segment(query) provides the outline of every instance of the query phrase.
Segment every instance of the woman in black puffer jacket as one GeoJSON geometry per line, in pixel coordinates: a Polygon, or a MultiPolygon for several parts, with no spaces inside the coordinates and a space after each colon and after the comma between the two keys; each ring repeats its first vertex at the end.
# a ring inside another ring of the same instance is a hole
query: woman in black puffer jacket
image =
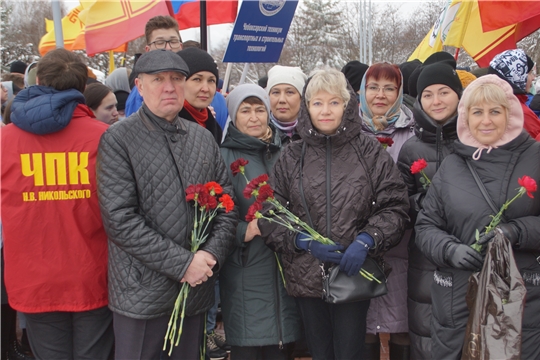
{"type": "Polygon", "coordinates": [[[321,265],[329,267],[332,263],[339,264],[340,269],[350,276],[358,273],[367,255],[379,258],[400,240],[405,225],[408,220],[408,203],[406,187],[391,157],[376,140],[362,134],[357,102],[352,87],[348,87],[344,75],[337,70],[329,69],[316,72],[306,85],[297,128],[302,140],[291,142],[283,151],[274,166],[270,181],[275,191],[276,198],[283,204],[288,203],[289,209],[304,221],[312,223],[312,228],[340,245],[324,245],[273,223],[259,219],[258,224],[262,234],[270,248],[282,254],[287,292],[296,299],[305,328],[308,347],[313,359],[364,359],[364,341],[369,300],[338,304],[328,304],[322,298],[323,293],[321,265]]]}
{"type": "MultiPolygon", "coordinates": [[[[456,126],[457,120],[457,109],[462,90],[461,83],[455,70],[445,64],[437,63],[425,67],[420,74],[417,85],[418,95],[413,110],[415,121],[415,135],[406,142],[401,148],[398,159],[398,167],[407,185],[411,207],[409,213],[411,219],[410,228],[414,226],[417,215],[420,210],[426,191],[420,182],[421,174],[412,174],[410,168],[413,162],[422,158],[426,160],[428,165],[424,171],[430,180],[439,168],[443,159],[454,151],[454,142],[457,138],[456,126]],[[446,108],[444,112],[438,110],[446,108]]],[[[415,242],[414,231],[409,241],[409,256],[407,280],[408,290],[408,297],[407,301],[410,342],[410,359],[431,359],[430,331],[431,311],[431,297],[430,290],[435,266],[426,258],[422,255],[415,242]]]]}
{"type": "MultiPolygon", "coordinates": [[[[415,226],[417,245],[424,255],[437,266],[433,279],[431,294],[433,299],[431,329],[432,359],[460,359],[462,351],[469,312],[465,299],[470,275],[481,268],[484,260],[482,254],[471,247],[474,243],[477,229],[481,231],[489,224],[494,213],[475,180],[471,168],[477,172],[479,180],[484,186],[496,209],[515,196],[519,188],[518,179],[526,175],[539,182],[540,178],[540,144],[534,141],[523,128],[523,114],[519,100],[514,96],[510,84],[493,75],[486,75],[472,82],[465,91],[459,105],[457,128],[459,142],[455,142],[455,152],[447,157],[434,177],[425,198],[415,226]]],[[[540,359],[540,288],[539,284],[540,274],[540,198],[535,192],[534,197],[523,196],[514,201],[504,212],[505,219],[497,227],[511,243],[514,256],[527,290],[521,330],[523,359],[540,359]]],[[[479,243],[488,243],[490,235],[480,237],[479,243]]]]}

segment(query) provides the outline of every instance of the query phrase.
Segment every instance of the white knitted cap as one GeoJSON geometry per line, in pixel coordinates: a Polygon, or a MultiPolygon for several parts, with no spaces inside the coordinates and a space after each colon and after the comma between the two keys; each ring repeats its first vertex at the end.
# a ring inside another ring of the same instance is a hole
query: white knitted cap
{"type": "Polygon", "coordinates": [[[301,68],[297,67],[292,67],[276,65],[270,69],[268,73],[268,78],[266,90],[267,90],[268,94],[272,88],[276,85],[281,84],[289,84],[295,87],[300,94],[302,94],[303,88],[308,77],[302,72],[301,68]]]}

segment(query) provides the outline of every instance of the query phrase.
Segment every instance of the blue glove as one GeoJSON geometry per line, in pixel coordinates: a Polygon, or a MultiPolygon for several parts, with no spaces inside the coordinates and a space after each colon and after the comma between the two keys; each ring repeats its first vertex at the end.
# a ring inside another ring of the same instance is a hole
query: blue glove
{"type": "Polygon", "coordinates": [[[358,275],[366,258],[368,254],[369,248],[373,247],[374,243],[373,238],[369,234],[365,233],[361,233],[356,237],[354,241],[347,249],[339,265],[341,270],[347,274],[347,276],[351,276],[358,275]]]}
{"type": "Polygon", "coordinates": [[[344,250],[344,247],[340,245],[325,245],[317,241],[313,240],[308,240],[311,238],[305,233],[301,232],[297,234],[295,241],[295,245],[297,248],[305,251],[323,262],[330,262],[334,263],[339,264],[343,257],[343,253],[336,252],[344,250]]]}

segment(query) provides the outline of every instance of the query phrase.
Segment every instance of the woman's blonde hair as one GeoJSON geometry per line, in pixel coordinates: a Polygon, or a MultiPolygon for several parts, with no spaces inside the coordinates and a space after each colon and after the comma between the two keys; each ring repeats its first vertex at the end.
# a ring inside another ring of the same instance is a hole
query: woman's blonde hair
{"type": "Polygon", "coordinates": [[[308,84],[305,91],[305,101],[307,106],[309,107],[309,103],[313,96],[319,92],[324,91],[341,98],[344,102],[346,107],[350,99],[350,94],[347,87],[347,81],[343,73],[333,68],[326,68],[328,69],[317,70],[313,73],[311,79],[308,84]]]}
{"type": "Polygon", "coordinates": [[[507,115],[510,109],[510,104],[506,95],[504,91],[500,87],[495,84],[491,83],[486,83],[481,85],[474,89],[461,100],[464,102],[464,106],[468,113],[471,107],[482,104],[489,103],[497,104],[505,108],[507,115]]]}

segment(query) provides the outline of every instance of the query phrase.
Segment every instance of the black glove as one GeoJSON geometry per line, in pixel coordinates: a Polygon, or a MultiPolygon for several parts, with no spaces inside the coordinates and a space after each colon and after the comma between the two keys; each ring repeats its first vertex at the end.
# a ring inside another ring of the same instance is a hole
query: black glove
{"type": "Polygon", "coordinates": [[[511,223],[501,223],[493,230],[486,234],[481,234],[477,244],[483,245],[487,245],[486,244],[493,239],[499,229],[505,237],[509,240],[512,246],[517,245],[519,238],[519,234],[517,226],[511,223]]]}
{"type": "Polygon", "coordinates": [[[420,192],[422,193],[417,193],[411,196],[410,197],[410,208],[416,212],[417,213],[421,211],[423,207],[423,203],[426,193],[427,192],[420,192]]]}
{"type": "Polygon", "coordinates": [[[483,256],[477,251],[468,245],[452,242],[447,246],[445,250],[444,257],[445,261],[452,267],[457,269],[473,271],[478,271],[482,268],[483,262],[483,256]]]}

